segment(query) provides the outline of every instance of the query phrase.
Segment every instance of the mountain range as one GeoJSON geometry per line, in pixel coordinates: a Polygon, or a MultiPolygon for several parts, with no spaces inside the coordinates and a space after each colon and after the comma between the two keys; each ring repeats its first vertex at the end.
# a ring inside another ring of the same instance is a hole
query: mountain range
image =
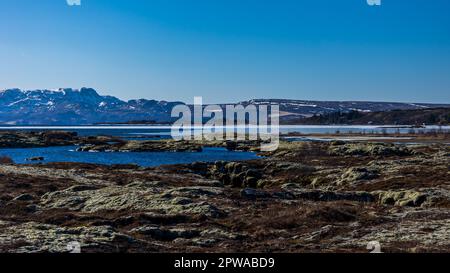
{"type": "Polygon", "coordinates": [[[0,123],[8,125],[89,125],[97,123],[103,123],[126,122],[134,120],[152,120],[165,122],[170,120],[170,115],[172,107],[183,102],[172,102],[149,100],[142,99],[138,100],[131,100],[126,102],[112,96],[100,96],[95,89],[89,88],[74,89],[66,88],[67,89],[49,90],[38,90],[26,91],[18,89],[11,89],[0,91],[0,123]]]}
{"type": "MultiPolygon", "coordinates": [[[[127,123],[135,121],[149,121],[163,123],[172,121],[171,114],[172,109],[175,105],[184,104],[183,102],[174,102],[150,100],[144,99],[124,101],[112,96],[100,96],[97,91],[91,88],[72,89],[68,88],[55,90],[31,90],[9,89],[0,91],[0,124],[5,125],[89,125],[103,123],[127,123]]],[[[441,107],[450,107],[450,104],[404,103],[378,102],[344,101],[346,102],[329,101],[284,100],[275,99],[260,99],[240,102],[238,104],[247,105],[252,104],[261,105],[273,103],[279,103],[281,112],[281,118],[285,123],[292,119],[304,118],[336,112],[348,112],[352,111],[367,112],[372,112],[396,110],[406,110],[425,109],[441,107]]]]}

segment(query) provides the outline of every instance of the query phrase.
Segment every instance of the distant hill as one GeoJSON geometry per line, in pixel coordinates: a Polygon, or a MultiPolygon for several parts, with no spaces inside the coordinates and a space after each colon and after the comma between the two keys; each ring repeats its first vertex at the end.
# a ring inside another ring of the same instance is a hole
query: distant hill
{"type": "Polygon", "coordinates": [[[320,115],[337,112],[348,112],[352,111],[363,112],[380,112],[394,110],[409,110],[418,109],[441,108],[450,108],[450,104],[410,103],[388,102],[353,101],[316,101],[296,100],[274,99],[264,100],[266,99],[259,99],[241,102],[244,105],[252,104],[261,105],[266,105],[272,103],[279,104],[281,113],[284,119],[293,118],[298,118],[298,116],[306,117],[310,117],[314,115],[320,115]]]}
{"type": "Polygon", "coordinates": [[[345,112],[337,112],[314,116],[309,118],[303,118],[295,120],[290,120],[288,124],[307,125],[326,125],[337,124],[360,125],[369,125],[367,124],[383,125],[450,125],[450,108],[433,108],[431,109],[399,110],[395,110],[380,112],[373,112],[367,113],[355,111],[345,112]]]}
{"type": "MultiPolygon", "coordinates": [[[[66,88],[55,90],[29,90],[11,89],[0,91],[0,124],[5,125],[81,125],[104,124],[142,124],[165,123],[173,121],[171,114],[172,109],[175,105],[184,104],[183,102],[171,102],[142,99],[136,100],[124,101],[112,96],[101,96],[93,88],[84,88],[78,89],[66,88]]],[[[404,110],[419,109],[426,109],[440,107],[450,107],[448,104],[401,103],[381,102],[346,102],[291,100],[270,100],[259,99],[239,103],[243,105],[253,104],[258,105],[264,105],[275,103],[280,105],[282,123],[296,123],[305,118],[339,112],[346,113],[354,111],[361,112],[388,111],[396,109],[404,110]]]]}

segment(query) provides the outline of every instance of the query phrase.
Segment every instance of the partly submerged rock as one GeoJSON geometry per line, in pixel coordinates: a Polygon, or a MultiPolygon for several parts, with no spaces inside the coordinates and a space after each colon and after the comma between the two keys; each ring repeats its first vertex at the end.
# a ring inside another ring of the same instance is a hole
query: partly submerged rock
{"type": "Polygon", "coordinates": [[[30,157],[32,158],[28,158],[25,160],[30,161],[43,161],[46,159],[43,157],[30,157]]]}

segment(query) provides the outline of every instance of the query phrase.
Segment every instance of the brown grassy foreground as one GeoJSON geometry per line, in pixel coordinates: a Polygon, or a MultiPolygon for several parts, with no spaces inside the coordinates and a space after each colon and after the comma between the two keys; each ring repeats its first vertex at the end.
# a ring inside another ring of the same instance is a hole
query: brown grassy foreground
{"type": "Polygon", "coordinates": [[[291,143],[283,142],[280,149],[262,159],[248,162],[222,162],[148,168],[133,166],[105,166],[85,164],[61,163],[42,165],[15,165],[4,159],[0,167],[0,252],[66,252],[68,243],[78,241],[83,252],[367,252],[368,242],[379,241],[384,252],[450,252],[450,147],[443,144],[423,144],[405,147],[391,144],[334,142],[330,143],[291,143]]]}

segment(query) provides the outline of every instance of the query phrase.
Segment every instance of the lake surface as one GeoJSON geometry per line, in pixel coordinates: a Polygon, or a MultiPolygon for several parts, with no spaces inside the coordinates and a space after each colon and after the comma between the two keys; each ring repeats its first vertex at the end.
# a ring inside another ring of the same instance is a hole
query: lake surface
{"type": "MultiPolygon", "coordinates": [[[[5,126],[0,128],[0,131],[11,130],[35,131],[52,130],[56,130],[76,132],[81,136],[94,135],[110,135],[128,139],[139,139],[143,140],[154,139],[167,139],[171,138],[171,126],[5,126]]],[[[281,134],[284,134],[296,132],[306,134],[323,134],[340,132],[341,133],[402,133],[406,134],[412,131],[417,132],[426,132],[439,130],[450,131],[450,126],[428,126],[424,128],[404,128],[392,126],[362,126],[358,125],[352,126],[330,125],[331,126],[315,125],[304,125],[298,126],[284,125],[279,127],[281,134]]]]}
{"type": "MultiPolygon", "coordinates": [[[[173,152],[135,153],[88,153],[75,151],[77,147],[56,147],[24,149],[0,149],[0,156],[9,156],[18,164],[29,164],[34,162],[27,162],[25,159],[35,157],[45,157],[44,163],[53,162],[79,162],[111,165],[112,164],[136,164],[146,167],[170,164],[184,164],[198,161],[211,162],[220,160],[231,161],[249,160],[258,158],[256,154],[251,152],[244,152],[230,151],[220,148],[205,148],[203,152],[198,153],[182,152],[177,153],[173,152]]],[[[170,126],[26,126],[12,126],[10,127],[0,127],[0,131],[12,130],[17,131],[32,131],[55,130],[76,132],[81,136],[94,136],[101,135],[116,136],[124,139],[133,140],[146,140],[171,139],[171,130],[170,126]]],[[[385,132],[390,133],[409,133],[412,129],[416,132],[422,131],[423,132],[441,129],[446,131],[450,130],[449,126],[437,127],[439,126],[431,126],[424,128],[417,129],[403,128],[391,128],[377,126],[281,126],[279,131],[283,134],[297,132],[306,134],[347,133],[381,133],[385,132]]],[[[313,139],[292,139],[292,141],[307,141],[313,139]]]]}
{"type": "Polygon", "coordinates": [[[72,162],[89,163],[109,165],[118,164],[137,164],[144,167],[149,167],[162,165],[179,164],[186,164],[199,161],[208,162],[213,162],[221,160],[230,161],[236,161],[249,160],[259,158],[254,152],[247,152],[229,151],[224,148],[206,148],[201,152],[141,152],[137,153],[133,152],[121,153],[120,152],[114,153],[97,152],[93,153],[87,152],[76,152],[76,146],[67,146],[65,147],[31,148],[23,149],[0,149],[0,156],[7,156],[13,159],[16,164],[32,164],[56,162],[72,162]],[[30,162],[26,160],[33,157],[44,157],[46,160],[39,162],[30,162]]]}

